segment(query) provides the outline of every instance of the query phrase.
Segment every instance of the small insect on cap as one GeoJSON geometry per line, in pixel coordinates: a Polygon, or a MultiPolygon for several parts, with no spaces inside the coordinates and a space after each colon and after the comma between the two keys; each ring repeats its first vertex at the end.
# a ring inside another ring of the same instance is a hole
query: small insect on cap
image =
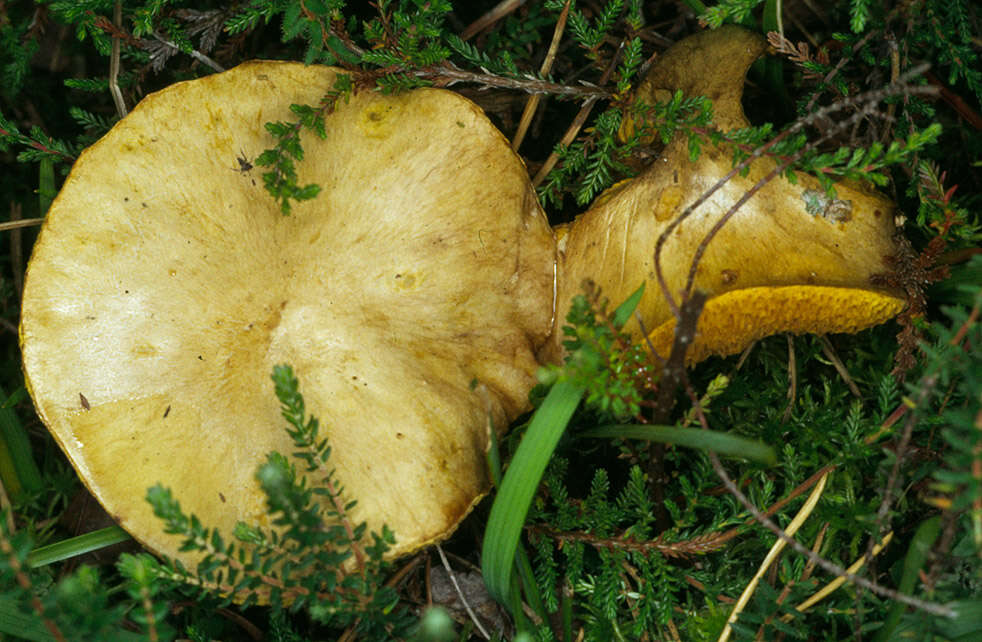
{"type": "Polygon", "coordinates": [[[358,500],[350,518],[377,531],[386,523],[398,538],[393,555],[403,554],[448,535],[488,487],[485,459],[490,424],[501,429],[526,408],[537,364],[533,353],[551,329],[555,244],[520,160],[476,105],[449,91],[423,89],[391,97],[364,90],[325,117],[326,139],[303,130],[304,160],[297,164],[300,184],[317,183],[323,191],[285,216],[263,187],[262,168],[241,165],[275,143],[263,124],[292,119],[290,104],[317,104],[334,83],[338,69],[289,63],[254,62],[202,79],[180,83],[147,97],[107,135],[81,155],[50,210],[28,268],[21,321],[24,372],[37,410],[90,490],[123,527],[153,550],[191,563],[145,501],[147,488],[158,483],[170,488],[184,509],[230,536],[237,521],[269,527],[263,495],[254,476],[269,451],[294,452],[269,376],[275,364],[292,364],[307,402],[332,448],[330,463],[347,498],[358,500]]]}
{"type": "MultiPolygon", "coordinates": [[[[560,324],[584,279],[592,279],[614,304],[624,300],[644,281],[648,286],[637,310],[657,349],[664,355],[670,350],[675,321],[664,293],[658,286],[654,262],[657,239],[696,201],[713,188],[718,188],[668,235],[659,258],[670,294],[678,302],[698,248],[731,208],[754,189],[763,186],[736,210],[706,247],[695,274],[694,287],[710,295],[686,359],[691,363],[713,354],[734,354],[761,337],[780,332],[809,333],[856,332],[894,317],[905,303],[898,293],[875,287],[873,276],[889,272],[888,257],[896,253],[893,203],[861,184],[838,182],[831,197],[812,176],[800,172],[794,184],[781,177],[767,178],[777,163],[766,156],[753,162],[745,175],[734,176],[719,187],[720,180],[733,170],[732,150],[705,143],[697,160],[692,163],[686,135],[680,133],[668,145],[658,159],[638,177],[609,189],[586,214],[576,220],[560,243],[559,284],[560,324]]],[[[733,26],[703,32],[682,40],[659,57],[637,93],[648,104],[667,99],[678,89],[687,97],[706,96],[713,101],[714,125],[725,131],[749,126],[740,103],[746,71],[767,45],[759,35],[733,26]]],[[[627,121],[621,131],[628,136],[643,123],[627,121]]],[[[544,353],[554,355],[560,352],[557,339],[544,353]]],[[[637,336],[641,328],[633,319],[627,327],[637,336]]]]}

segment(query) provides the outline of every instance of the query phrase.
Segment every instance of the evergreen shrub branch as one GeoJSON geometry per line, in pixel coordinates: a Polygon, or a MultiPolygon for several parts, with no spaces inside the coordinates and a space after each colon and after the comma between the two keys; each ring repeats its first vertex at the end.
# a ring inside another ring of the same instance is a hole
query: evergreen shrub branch
{"type": "Polygon", "coordinates": [[[319,436],[319,423],[315,417],[307,417],[298,382],[289,366],[276,366],[272,376],[287,428],[296,449],[292,457],[305,468],[302,472],[282,453],[270,453],[255,475],[267,499],[267,505],[274,527],[273,531],[240,522],[233,533],[236,542],[227,542],[217,530],[206,526],[194,515],[187,515],[168,489],[156,485],[148,491],[147,499],[164,524],[165,531],[185,538],[180,550],[200,552],[204,556],[193,571],[178,562],[171,563],[162,575],[200,587],[207,592],[217,590],[244,603],[269,602],[274,609],[306,609],[315,620],[329,626],[353,626],[368,638],[404,635],[411,621],[404,610],[397,606],[399,595],[383,584],[387,567],[382,557],[395,541],[393,533],[385,526],[381,534],[372,533],[366,543],[366,524],[352,524],[347,514],[355,503],[344,498],[333,472],[325,467],[331,452],[327,440],[319,436]],[[316,472],[320,478],[314,484],[306,474],[316,472]]]}
{"type": "Polygon", "coordinates": [[[335,79],[333,88],[326,93],[317,107],[295,104],[291,105],[291,110],[299,119],[294,122],[271,122],[266,124],[266,128],[276,141],[275,145],[261,153],[255,160],[256,165],[271,168],[262,174],[266,190],[279,203],[282,214],[287,215],[292,212],[292,201],[300,202],[313,199],[319,194],[321,187],[313,183],[302,186],[298,185],[296,163],[303,161],[304,153],[300,139],[301,131],[312,131],[323,140],[327,136],[324,118],[334,111],[340,101],[347,102],[353,90],[351,77],[343,73],[335,79]]]}
{"type": "Polygon", "coordinates": [[[280,453],[270,453],[255,475],[267,499],[274,530],[238,523],[233,534],[235,541],[227,541],[219,531],[202,523],[198,517],[185,513],[171,491],[157,484],[149,489],[146,497],[166,532],[184,537],[180,550],[201,553],[201,559],[192,570],[177,561],[161,562],[146,554],[120,556],[117,567],[130,606],[112,605],[97,573],[87,566],[63,580],[43,599],[32,581],[25,561],[33,543],[27,533],[0,532],[0,579],[13,578],[17,584],[16,599],[30,605],[37,617],[55,639],[121,639],[118,632],[124,617],[139,626],[148,640],[172,639],[175,633],[169,621],[170,607],[166,594],[182,587],[195,587],[203,599],[214,600],[216,594],[224,594],[224,604],[234,599],[245,604],[269,603],[275,611],[305,609],[313,619],[326,626],[353,628],[368,639],[397,639],[407,635],[413,623],[394,590],[383,583],[389,566],[382,559],[396,539],[388,528],[368,535],[365,523],[353,524],[347,514],[355,503],[344,498],[332,470],[326,467],[331,451],[326,439],[320,437],[318,419],[307,416],[298,381],[289,366],[276,366],[272,379],[296,451],[292,457],[305,468],[300,472],[292,461],[280,453]],[[304,473],[318,473],[317,483],[310,482],[304,473]]]}
{"type": "Polygon", "coordinates": [[[17,161],[24,163],[40,162],[45,159],[51,159],[58,162],[73,162],[77,153],[71,146],[63,141],[55,139],[47,135],[37,125],[31,128],[29,134],[23,134],[13,122],[6,118],[0,112],[0,152],[7,151],[13,146],[18,146],[24,148],[17,154],[17,161]]]}

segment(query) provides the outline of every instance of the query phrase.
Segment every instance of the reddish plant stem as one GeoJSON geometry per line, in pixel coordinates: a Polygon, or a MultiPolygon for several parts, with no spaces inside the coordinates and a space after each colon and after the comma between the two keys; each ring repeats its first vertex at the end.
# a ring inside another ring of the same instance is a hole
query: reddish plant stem
{"type": "Polygon", "coordinates": [[[21,588],[31,596],[30,604],[48,631],[57,642],[66,642],[66,639],[55,622],[47,616],[40,599],[34,591],[29,577],[24,571],[20,560],[13,549],[5,531],[0,526],[0,550],[7,558],[9,566],[21,588]]]}

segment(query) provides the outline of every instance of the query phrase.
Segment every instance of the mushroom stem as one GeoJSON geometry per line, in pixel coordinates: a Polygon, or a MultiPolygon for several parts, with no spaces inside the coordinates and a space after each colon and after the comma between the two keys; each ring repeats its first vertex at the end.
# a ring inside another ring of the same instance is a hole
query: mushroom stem
{"type": "MultiPolygon", "coordinates": [[[[642,327],[651,328],[656,349],[668,351],[680,298],[698,288],[709,296],[695,341],[686,358],[690,364],[713,354],[737,353],[752,341],[777,332],[855,332],[893,317],[904,304],[896,294],[873,287],[871,276],[889,271],[886,259],[895,252],[892,202],[861,185],[839,182],[833,199],[812,176],[800,176],[794,185],[779,176],[785,167],[760,153],[734,168],[728,150],[708,144],[693,163],[684,136],[670,142],[660,159],[638,177],[609,189],[591,209],[567,227],[556,230],[559,237],[557,329],[563,323],[573,296],[579,292],[585,279],[592,279],[611,301],[621,302],[645,280],[650,284],[638,308],[642,324],[633,321],[627,329],[638,336],[642,327]]],[[[727,27],[686,38],[663,53],[637,92],[646,103],[665,99],[678,89],[688,96],[704,95],[713,101],[713,125],[724,131],[749,127],[740,102],[746,71],[767,46],[761,36],[737,27],[727,27]]],[[[539,355],[547,361],[561,357],[561,333],[554,329],[553,340],[539,355]]]]}

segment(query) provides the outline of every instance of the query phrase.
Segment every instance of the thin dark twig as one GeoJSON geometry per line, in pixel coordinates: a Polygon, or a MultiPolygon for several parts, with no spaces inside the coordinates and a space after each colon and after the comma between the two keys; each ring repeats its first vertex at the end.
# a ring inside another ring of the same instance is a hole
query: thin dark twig
{"type": "Polygon", "coordinates": [[[464,592],[458,582],[456,575],[451,567],[441,546],[437,543],[436,548],[440,557],[442,564],[448,575],[454,587],[461,602],[472,621],[486,641],[492,638],[478,618],[469,603],[464,592]]]}
{"type": "MultiPolygon", "coordinates": [[[[676,391],[685,378],[685,354],[695,339],[698,320],[708,297],[705,293],[697,291],[692,297],[683,303],[680,320],[675,327],[673,344],[667,360],[662,362],[661,372],[652,406],[652,422],[658,424],[667,423],[671,415],[676,391]]],[[[664,499],[664,489],[669,480],[664,464],[665,444],[651,441],[648,446],[647,473],[651,481],[650,496],[655,508],[655,521],[660,530],[666,529],[670,523],[670,516],[664,499]]],[[[654,349],[649,340],[649,349],[655,354],[654,349]]],[[[643,333],[647,341],[647,332],[643,333]]]]}
{"type": "Polygon", "coordinates": [[[685,371],[685,353],[695,340],[698,319],[708,297],[704,292],[696,291],[692,296],[683,302],[678,323],[676,324],[673,345],[668,360],[663,364],[654,403],[653,423],[665,423],[672,409],[675,392],[684,379],[685,371]]]}
{"type": "MultiPolygon", "coordinates": [[[[835,66],[822,80],[822,85],[829,85],[831,81],[841,70],[850,59],[846,56],[842,56],[835,66]]],[[[880,32],[879,30],[872,30],[853,45],[852,50],[853,52],[857,51],[869,41],[872,36],[880,32]]],[[[820,94],[817,90],[805,108],[805,111],[809,111],[814,105],[820,94]]]]}
{"type": "MultiPolygon", "coordinates": [[[[900,469],[905,455],[908,449],[917,417],[916,413],[911,413],[905,421],[904,428],[894,454],[894,459],[881,502],[876,515],[874,534],[870,537],[865,554],[866,563],[870,563],[873,557],[873,549],[883,531],[893,500],[894,491],[900,478],[900,469]]],[[[922,379],[918,396],[914,404],[915,408],[922,405],[937,383],[937,375],[931,375],[922,379]]]]}
{"type": "MultiPolygon", "coordinates": [[[[748,201],[767,184],[779,176],[795,162],[817,147],[826,140],[833,137],[838,133],[874,111],[878,99],[859,102],[863,105],[856,113],[827,130],[824,135],[802,147],[800,150],[778,164],[766,175],[745,192],[716,223],[702,239],[693,256],[684,292],[686,297],[693,287],[699,262],[707,250],[710,242],[728,221],[734,216],[741,206],[748,201]]],[[[880,94],[882,89],[875,92],[868,92],[880,94]]],[[[793,127],[786,131],[792,131],[793,127]]]]}
{"type": "Polygon", "coordinates": [[[667,362],[667,359],[659,353],[651,341],[649,332],[640,313],[636,311],[635,313],[635,317],[639,325],[639,329],[649,351],[650,355],[654,358],[654,362],[660,366],[664,367],[667,362]]]}
{"type": "Polygon", "coordinates": [[[828,572],[840,577],[887,599],[901,602],[937,616],[954,617],[957,613],[949,607],[940,604],[924,601],[877,584],[860,576],[850,573],[846,569],[815,554],[789,536],[775,523],[763,515],[737,487],[724,470],[721,462],[715,453],[708,452],[715,471],[731,493],[760,523],[800,554],[805,556],[828,572]]]}
{"type": "Polygon", "coordinates": [[[931,549],[937,552],[932,564],[927,573],[922,576],[922,582],[928,591],[933,590],[943,571],[942,561],[953,545],[954,539],[958,532],[958,523],[962,515],[962,511],[944,511],[943,516],[943,525],[941,537],[931,549]]]}

